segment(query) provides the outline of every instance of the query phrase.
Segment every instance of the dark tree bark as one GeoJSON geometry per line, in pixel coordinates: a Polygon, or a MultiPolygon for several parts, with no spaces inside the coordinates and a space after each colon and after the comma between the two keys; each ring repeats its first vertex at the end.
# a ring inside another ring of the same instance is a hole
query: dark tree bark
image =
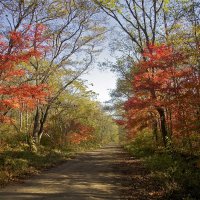
{"type": "Polygon", "coordinates": [[[167,137],[168,135],[166,123],[165,112],[163,108],[159,107],[157,108],[156,108],[159,114],[160,118],[161,131],[163,143],[166,148],[167,145],[167,137]]]}

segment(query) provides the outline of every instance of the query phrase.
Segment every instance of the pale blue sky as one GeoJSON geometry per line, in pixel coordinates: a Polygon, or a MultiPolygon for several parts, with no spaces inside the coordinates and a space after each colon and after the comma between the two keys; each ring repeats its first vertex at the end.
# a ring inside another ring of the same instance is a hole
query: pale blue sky
{"type": "Polygon", "coordinates": [[[104,102],[110,100],[111,98],[109,94],[111,90],[116,88],[116,84],[117,78],[116,74],[115,74],[108,69],[103,71],[104,70],[99,70],[98,65],[99,62],[105,62],[107,61],[115,63],[116,59],[113,57],[117,55],[116,51],[114,56],[110,54],[109,44],[112,40],[112,35],[113,37],[115,33],[114,28],[116,23],[113,19],[109,18],[109,21],[107,21],[108,28],[109,32],[106,35],[106,40],[102,43],[101,47],[103,50],[97,58],[91,69],[88,74],[82,76],[83,79],[88,81],[86,84],[90,90],[91,90],[100,95],[97,96],[97,100],[103,103],[104,102]],[[91,84],[92,82],[93,86],[91,84]]]}
{"type": "Polygon", "coordinates": [[[109,100],[110,98],[109,94],[110,90],[115,88],[116,86],[115,87],[116,82],[116,78],[115,74],[107,70],[105,71],[99,70],[95,68],[94,68],[87,74],[82,77],[82,78],[87,80],[86,86],[87,85],[89,89],[97,93],[98,94],[97,99],[99,101],[103,103],[104,102],[109,100]]]}
{"type": "Polygon", "coordinates": [[[115,74],[109,70],[100,70],[98,66],[98,62],[106,62],[106,60],[113,61],[114,63],[115,59],[112,57],[111,57],[108,49],[105,49],[98,57],[96,61],[93,65],[90,71],[86,74],[82,76],[82,79],[87,80],[86,86],[87,85],[89,89],[97,93],[98,94],[97,99],[99,101],[103,103],[104,102],[110,100],[110,98],[109,94],[110,90],[115,89],[116,85],[116,82],[117,78],[115,74]]]}

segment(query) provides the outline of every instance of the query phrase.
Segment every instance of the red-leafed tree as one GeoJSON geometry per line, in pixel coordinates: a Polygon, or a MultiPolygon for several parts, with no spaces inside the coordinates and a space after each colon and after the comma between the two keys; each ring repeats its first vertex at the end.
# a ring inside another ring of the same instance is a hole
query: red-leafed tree
{"type": "Polygon", "coordinates": [[[0,79],[1,83],[0,88],[0,122],[12,121],[7,115],[10,110],[15,109],[23,109],[25,104],[27,108],[33,108],[40,103],[44,103],[46,98],[48,94],[48,90],[47,85],[34,85],[26,81],[27,72],[24,65],[29,63],[30,59],[39,57],[44,51],[45,53],[46,45],[43,43],[48,39],[44,35],[45,28],[42,24],[38,24],[33,27],[28,26],[21,32],[13,31],[9,33],[8,38],[1,36],[0,41],[0,79]]]}
{"type": "Polygon", "coordinates": [[[132,87],[133,85],[134,96],[128,100],[125,104],[127,122],[127,126],[130,136],[140,129],[147,127],[153,128],[153,131],[156,136],[159,128],[160,130],[165,147],[167,142],[167,137],[169,137],[173,134],[177,135],[180,134],[189,136],[192,133],[198,130],[199,124],[199,101],[200,103],[199,92],[200,86],[198,69],[188,64],[189,56],[174,50],[166,45],[149,45],[145,50],[143,54],[143,59],[137,64],[137,71],[133,75],[133,80],[132,87]]]}
{"type": "Polygon", "coordinates": [[[70,134],[68,136],[68,141],[73,144],[80,144],[82,142],[90,140],[93,138],[92,133],[94,132],[94,128],[90,126],[79,123],[74,123],[74,125],[72,129],[70,134]]]}

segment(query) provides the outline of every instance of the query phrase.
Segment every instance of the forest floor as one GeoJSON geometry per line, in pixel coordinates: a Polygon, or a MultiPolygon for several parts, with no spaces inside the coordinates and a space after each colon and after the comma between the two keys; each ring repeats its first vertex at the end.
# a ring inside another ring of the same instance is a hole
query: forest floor
{"type": "Polygon", "coordinates": [[[107,200],[118,199],[134,199],[138,200],[155,199],[159,199],[163,196],[163,191],[156,182],[152,180],[147,171],[142,164],[142,161],[129,156],[119,145],[110,145],[100,149],[85,153],[80,153],[72,159],[54,168],[41,172],[41,174],[33,176],[19,184],[14,183],[0,190],[0,200],[21,200],[25,199],[27,200],[31,199],[42,200],[48,199],[49,200],[63,199],[82,200],[92,200],[103,199],[107,200]]]}

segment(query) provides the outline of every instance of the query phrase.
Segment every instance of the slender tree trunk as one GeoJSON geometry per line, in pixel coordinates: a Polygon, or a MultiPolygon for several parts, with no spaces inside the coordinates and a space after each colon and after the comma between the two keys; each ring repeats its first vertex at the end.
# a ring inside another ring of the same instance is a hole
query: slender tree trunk
{"type": "Polygon", "coordinates": [[[18,111],[21,113],[19,113],[20,121],[20,132],[22,130],[23,126],[23,115],[22,111],[18,111]]]}
{"type": "Polygon", "coordinates": [[[153,129],[153,134],[156,144],[158,143],[158,128],[156,118],[155,120],[154,118],[152,127],[153,129]]]}
{"type": "Polygon", "coordinates": [[[173,128],[172,117],[172,113],[170,108],[169,110],[169,116],[170,124],[169,122],[170,126],[169,124],[170,130],[169,128],[170,132],[170,139],[172,139],[173,132],[173,128]]]}
{"type": "Polygon", "coordinates": [[[166,122],[165,113],[164,109],[159,107],[158,109],[157,107],[157,110],[160,116],[161,131],[162,135],[163,143],[166,148],[167,145],[167,135],[168,135],[167,131],[166,122]]]}
{"type": "Polygon", "coordinates": [[[39,140],[38,134],[39,130],[39,124],[40,118],[39,107],[37,107],[35,116],[34,121],[33,134],[33,138],[35,143],[38,144],[39,140]]]}
{"type": "Polygon", "coordinates": [[[168,45],[169,39],[169,34],[167,22],[167,15],[166,11],[163,11],[163,19],[165,31],[166,42],[168,45]]]}
{"type": "Polygon", "coordinates": [[[166,111],[166,117],[167,121],[166,124],[168,132],[168,135],[171,140],[172,138],[173,131],[172,128],[172,113],[170,108],[167,108],[166,111]]]}
{"type": "MultiPolygon", "coordinates": [[[[27,110],[26,113],[26,131],[28,135],[29,127],[29,115],[27,110]]],[[[30,133],[29,134],[30,136],[30,133]]]]}
{"type": "Polygon", "coordinates": [[[50,107],[50,105],[48,105],[47,108],[46,108],[44,113],[43,114],[43,115],[40,120],[40,124],[38,125],[40,125],[38,133],[38,143],[39,145],[43,134],[44,129],[44,125],[46,122],[48,115],[50,107]]]}

